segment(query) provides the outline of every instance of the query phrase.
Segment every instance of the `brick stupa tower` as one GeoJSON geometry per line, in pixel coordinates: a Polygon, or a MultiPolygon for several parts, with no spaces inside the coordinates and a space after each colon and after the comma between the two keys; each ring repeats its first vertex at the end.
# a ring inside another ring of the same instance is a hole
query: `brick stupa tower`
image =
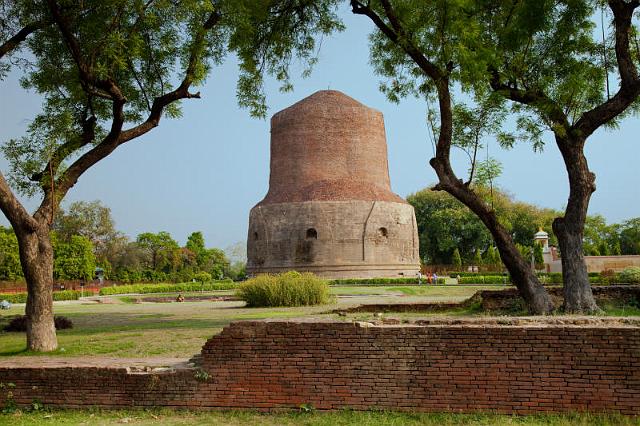
{"type": "Polygon", "coordinates": [[[391,191],[388,167],[386,139],[382,113],[366,106],[340,92],[327,90],[318,92],[275,114],[271,120],[271,157],[269,190],[265,198],[251,210],[249,219],[247,272],[251,274],[280,272],[289,270],[310,271],[327,278],[414,277],[419,269],[418,236],[413,207],[391,191]]]}

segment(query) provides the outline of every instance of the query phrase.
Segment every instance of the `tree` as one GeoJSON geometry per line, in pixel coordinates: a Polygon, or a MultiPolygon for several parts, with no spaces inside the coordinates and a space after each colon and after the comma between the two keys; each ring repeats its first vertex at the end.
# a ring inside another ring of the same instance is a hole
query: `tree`
{"type": "Polygon", "coordinates": [[[536,269],[541,269],[544,263],[543,252],[542,244],[536,243],[534,245],[534,252],[533,250],[534,257],[534,261],[536,269]]]}
{"type": "Polygon", "coordinates": [[[630,219],[622,223],[619,228],[619,237],[622,254],[627,254],[636,255],[640,254],[640,217],[636,218],[630,219]]]}
{"type": "Polygon", "coordinates": [[[190,234],[187,240],[185,247],[193,252],[199,259],[205,255],[206,250],[204,238],[202,232],[194,232],[190,234]]]}
{"type": "Polygon", "coordinates": [[[0,207],[15,231],[19,244],[21,262],[27,284],[27,347],[35,351],[50,351],[57,347],[52,308],[53,251],[49,235],[60,202],[86,171],[124,144],[136,140],[158,126],[163,116],[180,117],[180,100],[201,98],[192,88],[204,82],[213,64],[217,64],[229,53],[235,53],[239,61],[238,102],[257,116],[264,116],[266,111],[262,82],[266,72],[281,81],[285,90],[291,88],[288,67],[295,56],[311,66],[315,59],[314,34],[327,34],[342,27],[334,12],[333,0],[274,0],[115,1],[89,0],[81,2],[48,0],[28,1],[3,2],[0,17],[3,23],[0,44],[1,71],[5,74],[11,64],[4,61],[11,55],[12,63],[21,58],[29,65],[24,70],[22,86],[43,95],[43,111],[35,117],[24,137],[8,141],[2,149],[11,166],[8,182],[0,173],[0,207]],[[32,215],[21,204],[13,190],[42,198],[39,206],[32,215]]]}
{"type": "Polygon", "coordinates": [[[607,40],[597,40],[593,18],[601,2],[591,1],[551,2],[515,2],[498,0],[477,3],[476,21],[482,28],[481,41],[492,49],[487,55],[484,79],[496,94],[511,102],[515,112],[522,114],[518,122],[535,146],[543,145],[541,136],[544,129],[551,131],[564,162],[568,177],[570,190],[565,213],[554,220],[553,227],[562,253],[565,311],[570,312],[594,311],[598,309],[590,287],[583,252],[583,235],[590,197],[595,190],[595,176],[589,168],[584,149],[587,139],[598,129],[604,126],[615,126],[619,118],[640,108],[640,77],[638,70],[640,55],[637,50],[637,26],[633,22],[633,16],[640,4],[638,0],[609,0],[607,12],[603,6],[601,13],[611,17],[612,37],[607,40]],[[609,73],[615,73],[619,79],[617,91],[612,94],[609,83],[609,73]],[[635,50],[631,45],[630,37],[635,37],[635,50]]]}
{"type": "Polygon", "coordinates": [[[456,270],[461,270],[462,266],[462,261],[461,257],[460,252],[457,247],[455,249],[452,256],[452,262],[451,262],[456,270]]]}
{"type": "MultiPolygon", "coordinates": [[[[462,258],[473,259],[475,248],[487,249],[491,245],[491,235],[477,216],[463,204],[446,192],[424,189],[407,197],[408,202],[414,207],[418,229],[421,255],[425,255],[432,263],[448,263],[454,250],[458,249],[462,258]]],[[[497,186],[492,189],[476,185],[474,191],[493,205],[494,212],[515,243],[524,246],[531,245],[533,236],[540,226],[550,229],[553,218],[557,215],[557,211],[517,201],[497,186]]],[[[551,243],[556,237],[550,232],[551,243]]],[[[523,258],[529,263],[530,256],[523,258]]],[[[499,259],[498,252],[495,257],[499,259]]],[[[494,262],[499,264],[501,260],[494,262]]]]}
{"type": "Polygon", "coordinates": [[[69,241],[64,241],[57,238],[53,238],[54,262],[53,274],[55,279],[64,280],[92,280],[95,272],[96,260],[93,252],[94,248],[93,245],[89,239],[80,235],[72,235],[69,241]]]}
{"type": "Polygon", "coordinates": [[[482,257],[482,255],[480,249],[476,249],[475,254],[473,260],[473,262],[475,266],[479,266],[483,264],[484,263],[482,257]]]}
{"type": "Polygon", "coordinates": [[[60,240],[69,242],[73,236],[79,235],[85,237],[91,241],[93,245],[97,260],[101,263],[108,261],[108,251],[113,248],[113,242],[122,239],[123,235],[118,233],[115,229],[115,224],[111,214],[111,209],[103,205],[99,200],[90,202],[80,201],[72,203],[65,212],[61,207],[54,218],[53,229],[60,240]]]}
{"type": "Polygon", "coordinates": [[[173,253],[179,246],[177,242],[173,239],[169,233],[165,231],[162,231],[156,234],[150,233],[149,232],[138,235],[136,242],[138,246],[147,252],[147,267],[148,267],[155,271],[163,270],[165,272],[172,270],[173,260],[173,253]]]}
{"type": "MultiPolygon", "coordinates": [[[[391,101],[397,101],[410,93],[428,99],[436,99],[438,124],[433,126],[435,143],[435,157],[429,161],[440,180],[432,189],[446,191],[461,202],[477,215],[490,232],[499,251],[502,259],[519,291],[532,313],[549,313],[554,307],[549,295],[518,250],[508,231],[500,222],[492,206],[473,190],[470,183],[458,178],[450,164],[450,155],[453,142],[454,120],[454,103],[452,97],[452,85],[456,82],[467,88],[473,88],[482,77],[487,61],[486,54],[491,48],[483,39],[473,12],[474,3],[437,0],[431,1],[400,1],[384,0],[363,2],[358,0],[350,0],[353,13],[366,16],[373,22],[378,30],[371,35],[372,49],[371,60],[377,72],[390,80],[381,87],[391,101]]],[[[429,118],[436,116],[430,113],[429,118]]]]}
{"type": "Polygon", "coordinates": [[[18,241],[12,229],[0,226],[0,280],[14,281],[23,278],[19,256],[18,241]]]}
{"type": "Polygon", "coordinates": [[[597,309],[589,283],[582,251],[582,235],[590,197],[595,188],[595,178],[588,167],[583,148],[587,139],[599,127],[615,125],[617,119],[639,107],[640,80],[637,68],[639,57],[630,47],[630,37],[638,32],[632,21],[640,1],[609,0],[609,11],[612,15],[614,61],[607,61],[612,49],[594,39],[592,17],[598,1],[546,2],[517,2],[507,1],[455,2],[435,1],[421,2],[381,0],[367,3],[351,0],[354,13],[368,16],[380,31],[373,36],[373,60],[378,72],[392,81],[384,87],[389,97],[396,100],[411,92],[437,99],[439,116],[436,156],[430,162],[440,178],[436,188],[446,190],[469,206],[490,229],[503,260],[523,296],[533,310],[548,312],[551,307],[549,296],[529,269],[492,213],[453,171],[449,160],[455,111],[450,87],[457,83],[464,91],[472,92],[477,104],[498,97],[511,103],[512,112],[521,114],[517,120],[519,135],[506,134],[499,138],[502,146],[511,146],[517,139],[528,139],[536,150],[544,145],[542,138],[545,127],[552,132],[565,164],[569,179],[570,193],[564,216],[555,218],[553,226],[562,253],[565,307],[567,312],[590,311],[597,309]],[[609,72],[616,70],[620,80],[617,92],[604,97],[609,72]]]}

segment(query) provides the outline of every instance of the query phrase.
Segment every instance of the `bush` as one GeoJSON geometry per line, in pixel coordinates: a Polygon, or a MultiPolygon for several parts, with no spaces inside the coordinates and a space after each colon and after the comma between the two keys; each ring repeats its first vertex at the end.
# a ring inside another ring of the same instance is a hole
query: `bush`
{"type": "MultiPolygon", "coordinates": [[[[53,291],[53,301],[74,300],[79,300],[81,293],[80,291],[67,290],[63,291],[53,291]]],[[[24,293],[6,294],[0,294],[0,300],[6,300],[12,303],[26,303],[27,299],[27,294],[25,291],[24,293]]]]}
{"type": "Polygon", "coordinates": [[[136,294],[161,293],[195,292],[198,291],[209,291],[230,290],[236,288],[236,284],[229,280],[224,280],[220,281],[215,281],[208,283],[159,284],[140,284],[124,285],[100,288],[100,295],[136,294]]]}
{"type": "Polygon", "coordinates": [[[463,277],[470,277],[491,276],[508,276],[508,274],[507,273],[495,272],[476,272],[458,271],[448,272],[448,276],[452,278],[463,277]]]}
{"type": "MultiPolygon", "coordinates": [[[[4,331],[11,332],[26,332],[26,315],[22,315],[13,318],[4,328],[4,331]]],[[[73,328],[73,324],[71,320],[66,317],[62,316],[54,316],[54,322],[56,330],[69,329],[73,328]]]]}
{"type": "Polygon", "coordinates": [[[640,284],[640,267],[628,267],[618,274],[619,282],[623,283],[636,284],[640,284]]]}
{"type": "Polygon", "coordinates": [[[511,284],[510,277],[506,276],[479,275],[481,276],[470,277],[472,276],[461,277],[458,282],[460,284],[511,284]]]}
{"type": "Polygon", "coordinates": [[[311,273],[300,273],[292,271],[276,275],[270,274],[259,275],[243,283],[238,287],[236,295],[247,303],[247,307],[302,306],[324,304],[330,301],[328,281],[319,278],[311,273]]]}
{"type": "Polygon", "coordinates": [[[196,282],[205,283],[212,281],[212,277],[210,273],[203,271],[193,274],[193,278],[196,282]]]}
{"type": "MultiPolygon", "coordinates": [[[[329,285],[364,285],[368,286],[383,285],[395,285],[418,284],[418,277],[413,278],[379,278],[357,279],[337,279],[329,281],[329,285]]],[[[437,278],[437,284],[445,284],[445,278],[437,278]]],[[[427,282],[426,276],[422,276],[420,283],[423,284],[427,282]]]]}

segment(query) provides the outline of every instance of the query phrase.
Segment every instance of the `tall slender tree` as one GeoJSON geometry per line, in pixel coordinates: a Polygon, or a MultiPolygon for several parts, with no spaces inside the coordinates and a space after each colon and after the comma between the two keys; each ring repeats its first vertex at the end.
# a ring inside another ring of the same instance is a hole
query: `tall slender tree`
{"type": "Polygon", "coordinates": [[[353,13],[368,17],[378,29],[372,35],[372,61],[378,73],[391,81],[382,88],[391,100],[397,101],[402,97],[412,94],[436,100],[438,113],[435,157],[429,160],[440,181],[432,189],[446,191],[472,210],[490,231],[505,265],[531,312],[541,314],[550,312],[553,308],[551,298],[518,250],[510,234],[499,220],[491,205],[474,191],[469,181],[465,182],[455,174],[450,161],[454,124],[454,104],[452,96],[453,85],[457,83],[469,88],[482,78],[486,62],[485,56],[489,48],[483,45],[478,26],[469,10],[474,2],[436,0],[432,1],[352,0],[351,4],[353,13]]]}

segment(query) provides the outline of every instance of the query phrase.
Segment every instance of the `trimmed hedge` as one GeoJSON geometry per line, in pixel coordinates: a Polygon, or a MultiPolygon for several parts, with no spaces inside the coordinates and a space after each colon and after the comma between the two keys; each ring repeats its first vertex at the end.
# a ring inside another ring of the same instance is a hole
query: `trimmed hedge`
{"type": "MultiPolygon", "coordinates": [[[[328,281],[330,285],[361,285],[365,286],[386,285],[395,285],[418,284],[418,277],[414,278],[379,278],[357,279],[336,279],[328,281]]],[[[446,284],[446,279],[444,278],[437,278],[437,284],[446,284]]],[[[427,278],[423,276],[420,281],[421,285],[427,283],[427,278]]]]}
{"type": "Polygon", "coordinates": [[[459,275],[461,278],[468,277],[492,276],[508,276],[508,273],[496,272],[457,272],[453,271],[455,272],[449,272],[448,275],[451,278],[457,278],[459,275]]]}
{"type": "Polygon", "coordinates": [[[328,281],[322,279],[311,273],[300,273],[292,271],[280,274],[262,274],[243,283],[238,287],[236,294],[239,298],[245,301],[248,307],[303,306],[325,304],[329,302],[330,298],[328,281]]]}
{"type": "Polygon", "coordinates": [[[132,294],[167,293],[207,291],[230,290],[237,288],[237,285],[231,281],[224,280],[222,281],[216,281],[208,283],[194,283],[168,284],[141,284],[123,285],[101,288],[99,295],[105,295],[132,294]]]}
{"type": "MultiPolygon", "coordinates": [[[[53,291],[53,301],[77,300],[81,297],[81,291],[66,290],[62,291],[53,291]]],[[[6,300],[12,303],[26,303],[27,299],[27,293],[4,294],[0,294],[0,300],[6,300]]]]}
{"type": "Polygon", "coordinates": [[[482,275],[478,276],[462,277],[458,280],[458,284],[511,284],[510,277],[506,276],[495,276],[487,275],[489,276],[482,275]]]}

